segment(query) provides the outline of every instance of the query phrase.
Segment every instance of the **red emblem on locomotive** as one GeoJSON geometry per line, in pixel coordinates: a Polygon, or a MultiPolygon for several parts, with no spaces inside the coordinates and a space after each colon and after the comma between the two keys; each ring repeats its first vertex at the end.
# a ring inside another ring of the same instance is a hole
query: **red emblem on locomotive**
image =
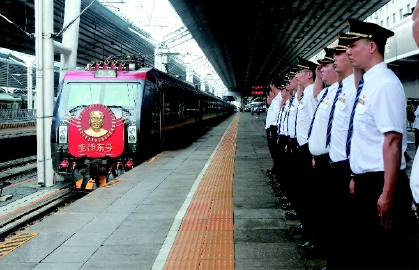
{"type": "Polygon", "coordinates": [[[78,118],[72,118],[69,127],[69,153],[78,158],[84,156],[94,158],[98,158],[107,156],[112,157],[116,157],[122,154],[124,146],[124,124],[122,118],[116,119],[114,113],[107,106],[100,104],[94,104],[85,108],[80,114],[78,118]]]}

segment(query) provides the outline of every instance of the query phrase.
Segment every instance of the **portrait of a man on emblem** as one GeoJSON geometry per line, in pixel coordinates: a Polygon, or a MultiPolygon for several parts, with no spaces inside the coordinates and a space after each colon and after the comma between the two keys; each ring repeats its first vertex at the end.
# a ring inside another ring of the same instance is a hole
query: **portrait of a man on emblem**
{"type": "Polygon", "coordinates": [[[85,130],[83,132],[92,137],[101,137],[108,133],[108,130],[106,130],[102,128],[104,121],[104,113],[100,111],[92,111],[89,115],[89,122],[90,126],[89,129],[85,130]]]}

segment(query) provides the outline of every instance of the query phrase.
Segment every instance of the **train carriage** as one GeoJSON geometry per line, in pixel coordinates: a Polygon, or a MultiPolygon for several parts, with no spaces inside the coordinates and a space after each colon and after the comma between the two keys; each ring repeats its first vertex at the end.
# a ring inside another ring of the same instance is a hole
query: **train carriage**
{"type": "Polygon", "coordinates": [[[138,60],[134,55],[123,60],[109,59],[103,63],[89,64],[87,70],[68,71],[59,87],[59,92],[54,110],[51,139],[52,143],[52,157],[54,170],[65,178],[74,181],[76,189],[89,191],[104,185],[112,178],[131,168],[152,153],[163,149],[166,141],[192,129],[197,130],[204,121],[228,115],[234,112],[234,106],[216,97],[199,91],[195,86],[153,68],[139,67],[138,60]]]}

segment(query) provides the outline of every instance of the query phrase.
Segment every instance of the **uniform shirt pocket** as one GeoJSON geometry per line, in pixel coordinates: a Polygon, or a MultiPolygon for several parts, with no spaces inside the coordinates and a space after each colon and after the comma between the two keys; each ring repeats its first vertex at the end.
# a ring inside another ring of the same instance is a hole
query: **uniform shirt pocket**
{"type": "Polygon", "coordinates": [[[355,114],[357,115],[357,120],[358,121],[354,122],[354,127],[359,128],[362,130],[366,130],[366,114],[365,116],[366,107],[365,105],[358,103],[355,110],[355,114]]]}
{"type": "Polygon", "coordinates": [[[346,103],[340,102],[342,101],[337,101],[336,103],[336,107],[337,109],[342,111],[343,110],[346,108],[346,103]]]}

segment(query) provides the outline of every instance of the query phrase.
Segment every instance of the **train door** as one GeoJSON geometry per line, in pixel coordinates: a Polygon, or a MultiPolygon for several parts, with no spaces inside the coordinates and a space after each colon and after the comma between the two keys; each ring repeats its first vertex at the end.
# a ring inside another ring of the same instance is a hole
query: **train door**
{"type": "Polygon", "coordinates": [[[152,131],[153,137],[157,139],[159,144],[163,144],[162,124],[164,121],[162,111],[164,110],[163,95],[160,91],[156,91],[154,95],[153,109],[152,112],[152,124],[153,122],[152,131]]]}

